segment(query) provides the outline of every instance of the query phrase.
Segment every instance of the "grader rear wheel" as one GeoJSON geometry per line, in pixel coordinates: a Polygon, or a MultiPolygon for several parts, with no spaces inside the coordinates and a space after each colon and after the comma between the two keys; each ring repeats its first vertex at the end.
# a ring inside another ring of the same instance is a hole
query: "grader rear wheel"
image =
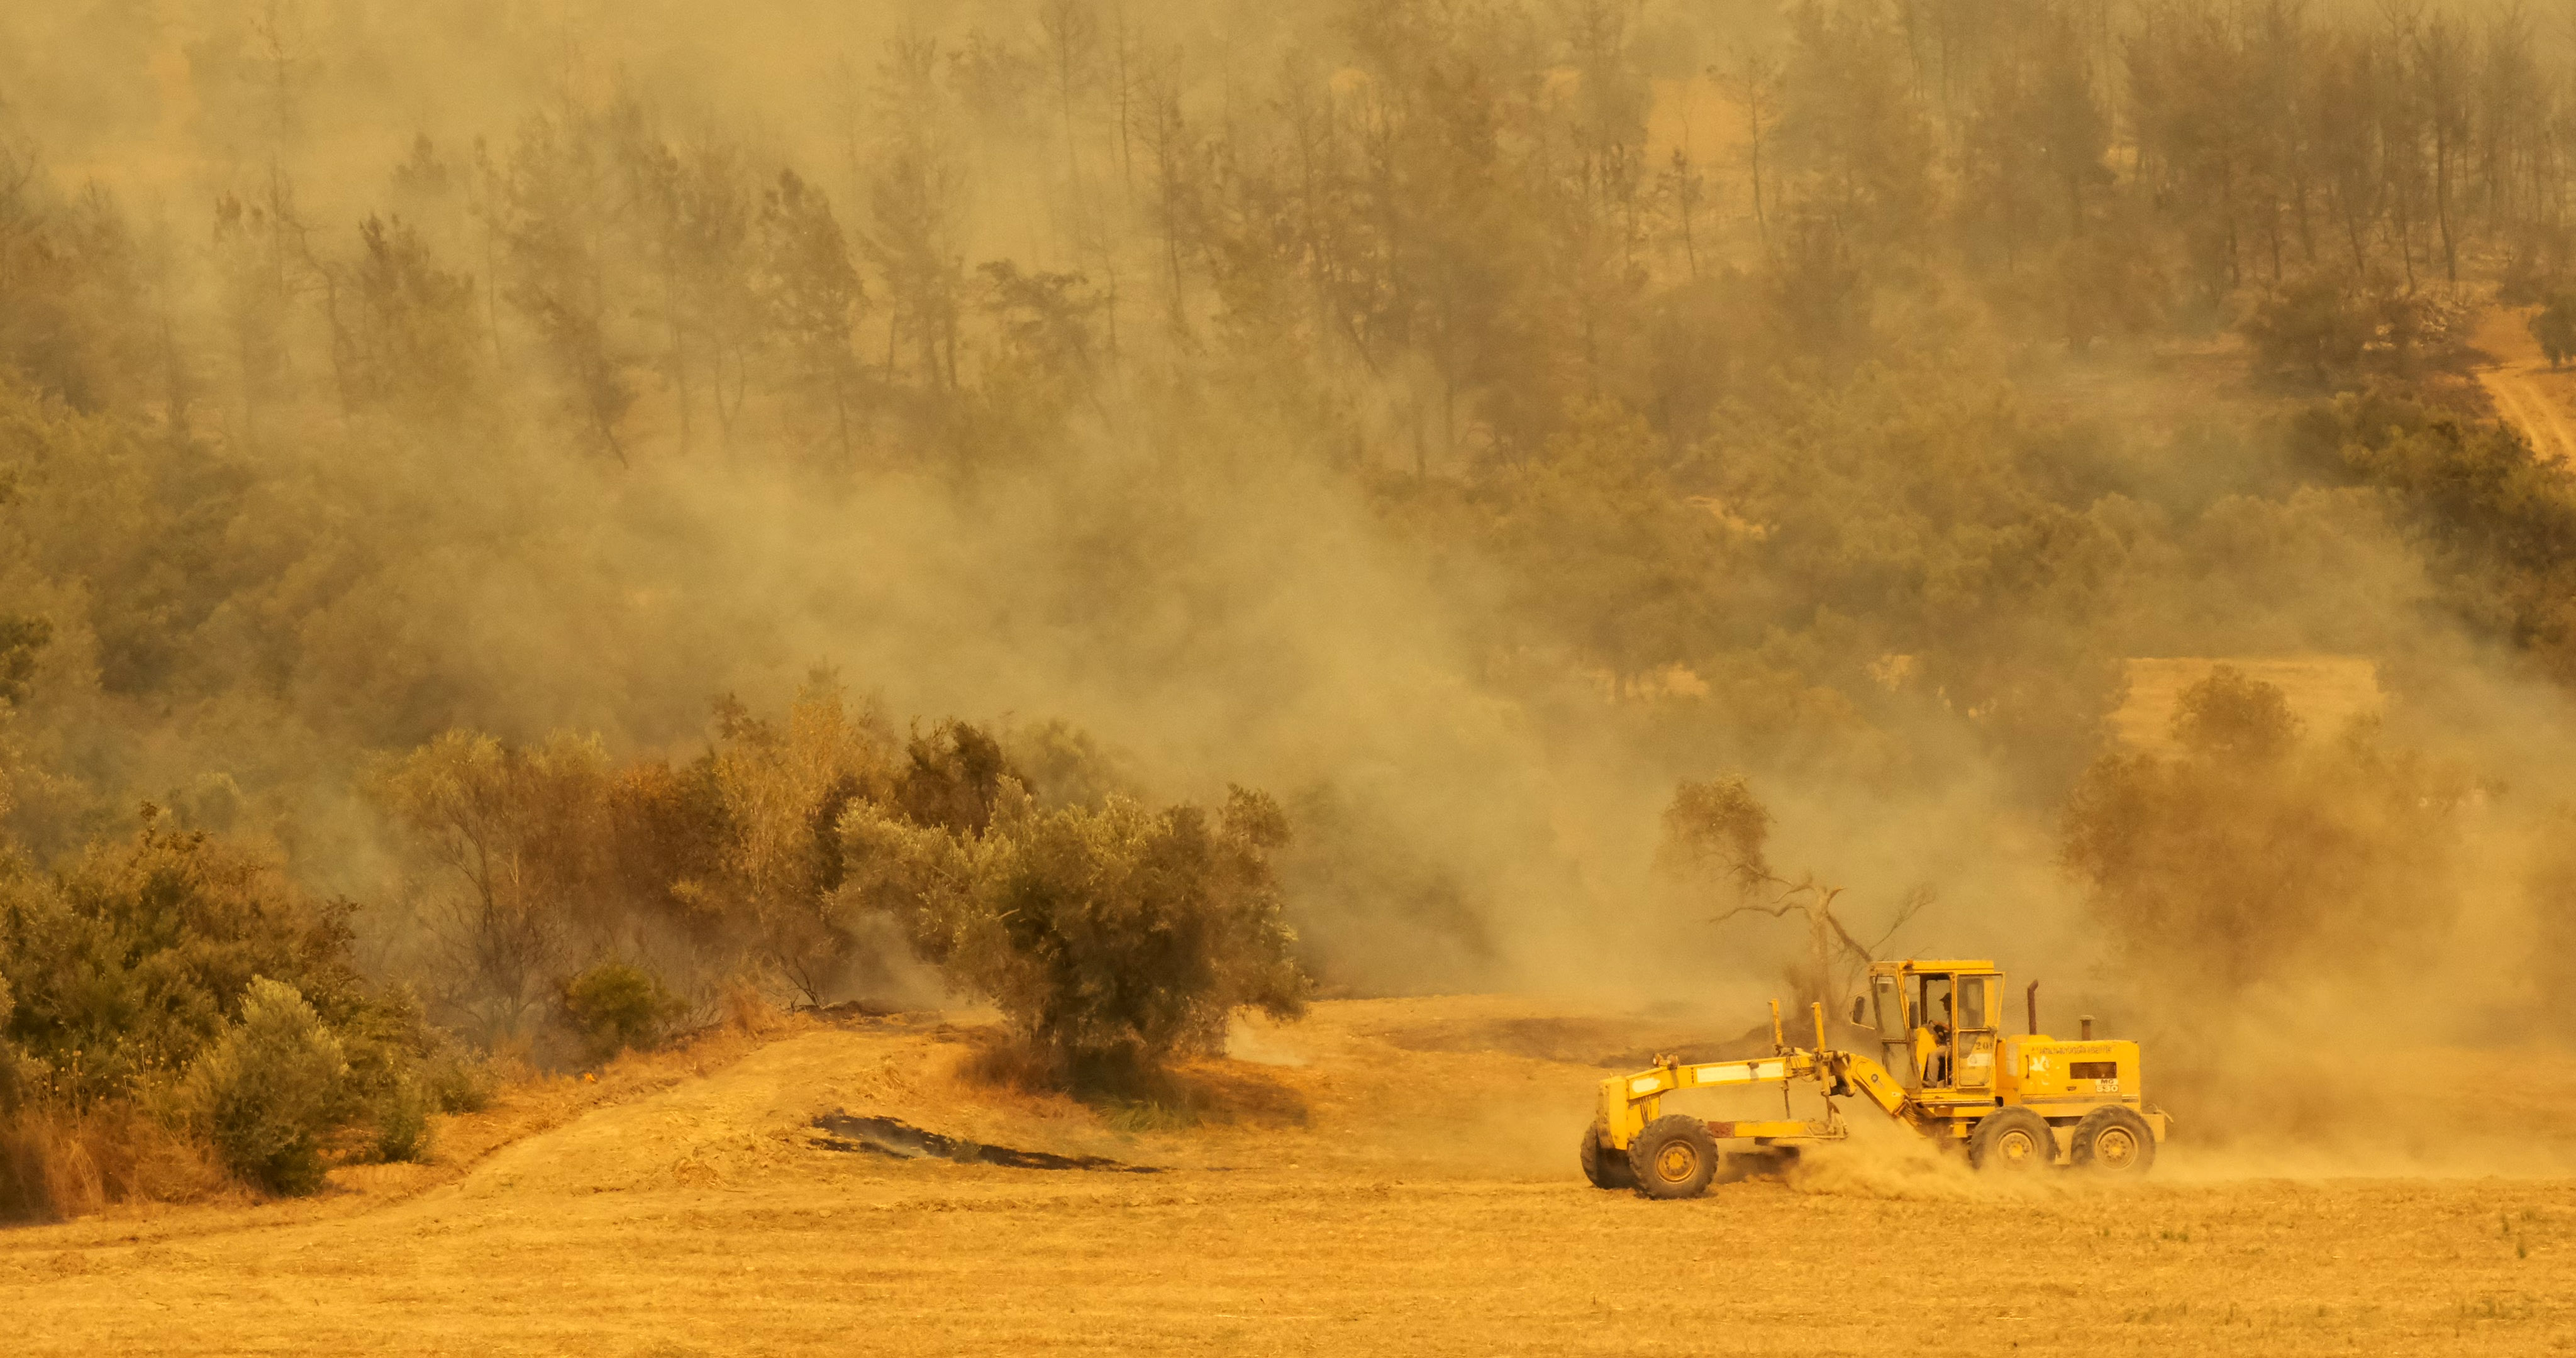
{"type": "Polygon", "coordinates": [[[1629,1166],[1640,1191],[1652,1198],[1671,1199],[1692,1197],[1704,1192],[1717,1167],[1718,1156],[1714,1140],[1704,1120],[1672,1113],[1656,1119],[1639,1134],[1629,1147],[1629,1166]]]}
{"type": "Polygon", "coordinates": [[[2051,1130],[2045,1119],[2025,1107],[2006,1107],[1986,1116],[1978,1123],[1969,1139],[1968,1152],[1971,1164],[1980,1170],[2027,1171],[2055,1163],[2056,1147],[2051,1130]]]}
{"type": "Polygon", "coordinates": [[[1633,1170],[1625,1154],[1607,1150],[1601,1145],[1597,1128],[1586,1128],[1579,1149],[1579,1158],[1584,1177],[1594,1187],[1606,1190],[1630,1188],[1635,1186],[1633,1170]]]}
{"type": "Polygon", "coordinates": [[[2141,1116],[2126,1107],[2114,1105],[2098,1108],[2081,1120],[2074,1131],[2071,1158],[2073,1165],[2106,1173],[2132,1176],[2145,1174],[2155,1160],[2156,1144],[2151,1128],[2141,1116]]]}

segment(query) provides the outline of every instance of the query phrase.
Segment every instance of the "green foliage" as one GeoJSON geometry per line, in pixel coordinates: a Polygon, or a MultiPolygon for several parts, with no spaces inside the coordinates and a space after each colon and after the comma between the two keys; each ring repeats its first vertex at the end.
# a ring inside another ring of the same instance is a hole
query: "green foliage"
{"type": "Polygon", "coordinates": [[[412,1072],[414,1087],[434,1113],[463,1113],[480,1111],[488,1106],[497,1084],[497,1076],[488,1063],[452,1044],[442,1044],[412,1072]]]}
{"type": "Polygon", "coordinates": [[[38,656],[53,638],[52,622],[42,617],[0,616],[0,700],[22,705],[26,697],[27,685],[34,676],[38,656]]]}
{"type": "Polygon", "coordinates": [[[475,289],[469,278],[440,269],[418,229],[398,217],[388,220],[371,215],[358,225],[360,248],[354,266],[352,318],[339,342],[343,357],[339,376],[354,402],[419,415],[441,413],[471,398],[480,379],[478,334],[474,315],[475,289]]]}
{"type": "MultiPolygon", "coordinates": [[[[1020,777],[1010,766],[998,741],[983,729],[953,719],[939,723],[927,735],[915,732],[908,746],[906,763],[895,778],[892,803],[912,823],[963,833],[980,833],[989,823],[1004,779],[1020,777]]],[[[824,824],[837,825],[837,816],[824,824]]]]}
{"type": "Polygon", "coordinates": [[[1764,852],[1773,818],[1740,776],[1707,781],[1682,780],[1663,814],[1663,831],[1659,849],[1660,864],[1669,872],[1723,877],[1740,889],[1754,889],[1770,876],[1770,867],[1764,852]]]}
{"type": "Polygon", "coordinates": [[[2553,294],[2545,304],[2528,319],[2528,329],[2553,368],[2562,366],[2570,356],[2576,356],[2576,293],[2562,291],[2553,294]]]}
{"type": "Polygon", "coordinates": [[[571,956],[576,922],[605,908],[599,892],[609,882],[612,841],[604,813],[611,773],[598,742],[561,736],[528,750],[464,732],[452,732],[380,770],[371,790],[377,802],[412,833],[415,842],[458,889],[438,897],[436,924],[445,954],[440,1001],[487,1037],[523,1031],[571,956]]]}
{"type": "Polygon", "coordinates": [[[376,1156],[412,1157],[426,1151],[426,1108],[414,1070],[436,1043],[405,993],[367,987],[352,966],[348,903],[314,901],[296,887],[275,858],[232,840],[169,829],[149,807],[140,831],[124,845],[99,845],[57,874],[39,874],[13,862],[0,869],[0,969],[14,1002],[0,1008],[0,1111],[50,1110],[100,1135],[149,1135],[129,1112],[168,1105],[189,1134],[205,1141],[232,1173],[274,1192],[306,1192],[319,1183],[326,1148],[343,1128],[357,1128],[376,1156]]]}
{"type": "Polygon", "coordinates": [[[2443,410],[2377,390],[2319,405],[2300,418],[2293,435],[2300,453],[2312,464],[2343,475],[2384,494],[2416,543],[2451,608],[2471,624],[2537,656],[2561,680],[2576,680],[2576,486],[2517,434],[2501,426],[2471,423],[2443,410]]]}
{"type": "Polygon", "coordinates": [[[829,901],[844,871],[836,823],[842,808],[859,798],[884,798],[894,783],[894,736],[874,705],[852,705],[829,676],[817,675],[801,691],[783,725],[757,719],[730,701],[718,710],[719,743],[703,767],[723,827],[703,875],[683,880],[671,888],[709,923],[816,1003],[839,982],[855,953],[855,939],[829,901]]]}
{"type": "MultiPolygon", "coordinates": [[[[0,1036],[0,1118],[15,1113],[31,1094],[33,1085],[42,1075],[42,1068],[25,1056],[4,1036],[0,1036]]],[[[14,996],[9,987],[5,974],[0,974],[0,1034],[6,1034],[8,1021],[14,1010],[14,996]]]]}
{"type": "Polygon", "coordinates": [[[2213,760],[2265,763],[2282,758],[2298,739],[2301,723],[2290,710],[2287,695],[2277,686],[2251,679],[2234,666],[2218,665],[2207,678],[2180,695],[2172,721],[2172,737],[2182,748],[2213,760]]]}
{"type": "Polygon", "coordinates": [[[2367,728],[2301,745],[2282,692],[2223,669],[2182,694],[2173,720],[2178,753],[2107,753],[2087,771],[2070,796],[2063,827],[2063,861],[2088,890],[2094,912],[2148,985],[2183,995],[2233,995],[2263,984],[2393,964],[2442,929],[2457,898],[2447,888],[2461,837],[2456,811],[2468,788],[2455,774],[2418,756],[2382,747],[2367,728]]]}
{"type": "Polygon", "coordinates": [[[370,1103],[372,1134],[369,1151],[376,1160],[387,1163],[426,1162],[432,1146],[431,1114],[440,1111],[434,1094],[407,1073],[370,1103]]]}
{"type": "Polygon", "coordinates": [[[2372,317],[2338,280],[2322,274],[2310,274],[2266,296],[2241,325],[2260,362],[2273,371],[2301,374],[2321,383],[2356,366],[2372,333],[2372,317]]]}
{"type": "MultiPolygon", "coordinates": [[[[996,736],[968,722],[943,720],[899,742],[873,706],[851,704],[828,675],[814,677],[780,723],[760,718],[732,699],[718,704],[710,753],[680,770],[656,759],[613,767],[597,741],[561,734],[527,748],[468,733],[451,733],[382,768],[372,793],[443,882],[430,904],[443,949],[430,965],[433,1007],[487,1039],[536,1035],[550,1008],[569,1020],[563,1030],[593,1062],[628,1044],[648,1046],[673,1005],[706,1000],[742,964],[764,969],[819,1004],[862,958],[855,923],[835,900],[849,869],[839,825],[848,808],[866,801],[914,823],[973,833],[987,825],[1002,785],[1016,773],[996,736]],[[576,977],[571,959],[632,950],[639,938],[658,945],[648,969],[609,963],[576,977]],[[537,1001],[592,982],[623,985],[650,972],[651,994],[615,990],[543,1007],[537,1001]]],[[[1033,748],[1077,791],[1099,781],[1100,756],[1079,733],[1051,729],[1033,748]]]]}
{"type": "Polygon", "coordinates": [[[309,1194],[321,1186],[326,1166],[323,1155],[328,1136],[348,1119],[350,1108],[349,1069],[340,1040],[291,985],[257,977],[246,989],[239,1018],[191,1065],[180,1088],[180,1105],[193,1128],[207,1139],[230,1172],[268,1191],[291,1195],[309,1194]]]}
{"type": "Polygon", "coordinates": [[[297,988],[331,1021],[349,1022],[366,1013],[372,1003],[349,961],[348,904],[313,902],[291,883],[276,860],[204,833],[171,831],[149,811],[131,841],[96,847],[59,875],[38,874],[13,864],[0,867],[0,970],[14,979],[17,1001],[6,1028],[8,1038],[48,1067],[59,1093],[78,1103],[125,1096],[144,1081],[183,1070],[235,1017],[252,978],[268,975],[297,988]]]}
{"type": "Polygon", "coordinates": [[[900,920],[922,957],[941,966],[958,986],[992,999],[1024,1041],[1050,1058],[1060,1080],[1083,1091],[1134,1088],[1176,1054],[1217,1049],[1229,1013],[1251,1006],[1285,1018],[1301,1011],[1307,982],[1294,963],[1269,860],[1288,838],[1285,819],[1269,798],[1237,787],[1217,817],[1187,804],[1154,811],[1120,796],[1097,807],[1041,810],[1014,780],[1004,782],[990,825],[981,834],[912,823],[871,804],[855,804],[841,823],[855,870],[844,891],[856,908],[888,910],[900,920]]]}
{"type": "Polygon", "coordinates": [[[628,1049],[643,1050],[658,1045],[671,1022],[686,1012],[686,1003],[670,994],[659,977],[633,964],[607,960],[580,972],[565,983],[561,1002],[592,1063],[603,1063],[628,1049]]]}

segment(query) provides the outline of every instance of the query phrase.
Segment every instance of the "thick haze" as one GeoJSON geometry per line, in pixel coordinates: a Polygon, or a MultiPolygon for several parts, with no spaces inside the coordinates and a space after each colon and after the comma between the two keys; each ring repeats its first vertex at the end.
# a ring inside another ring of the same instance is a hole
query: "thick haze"
{"type": "MultiPolygon", "coordinates": [[[[1297,822],[1290,904],[1325,984],[1358,990],[1520,987],[1753,1007],[1799,950],[1799,927],[1702,922],[1733,899],[1650,880],[1659,816],[1678,779],[1744,774],[1773,814],[1772,865],[1833,883],[1865,936],[1918,884],[1938,893],[1890,950],[1986,956],[2045,979],[2057,1027],[2081,1005],[2173,1034],[2195,1019],[2129,987],[2121,941],[2061,862],[2069,791],[2100,752],[2126,657],[2339,654],[2379,664],[2385,740],[2478,788],[2447,835],[2415,976],[2532,996],[2559,888],[2538,887],[2575,747],[2556,644],[2389,467],[2334,459],[2387,424],[2304,403],[2381,382],[2461,403],[2448,329],[2508,277],[2564,267],[2564,79],[2514,65],[2563,37],[2480,9],[2401,32],[2380,15],[2297,19],[2320,101],[2382,56],[2402,89],[2456,21],[2465,70],[2544,114],[2459,113],[2485,168],[2454,209],[2388,138],[2350,165],[2307,104],[2225,164],[2276,202],[2270,216],[2216,219],[2199,132],[2253,116],[2192,103],[2271,39],[2228,9],[1975,6],[874,4],[128,3],[0,12],[0,289],[14,289],[0,448],[16,470],[5,611],[50,623],[17,717],[16,833],[44,856],[117,832],[145,796],[209,827],[276,836],[308,880],[389,910],[405,889],[353,789],[374,760],[460,726],[515,740],[595,730],[619,753],[699,751],[718,695],[774,711],[818,665],[897,715],[1080,726],[1163,799],[1267,788],[1297,822]],[[2304,366],[2259,326],[2305,282],[2424,327],[2304,366]]],[[[2518,1002],[2406,1007],[2404,1022],[2487,1038],[2522,1021],[2518,1002]]],[[[2360,942],[2314,954],[2374,979],[2397,959],[2360,942]]]]}

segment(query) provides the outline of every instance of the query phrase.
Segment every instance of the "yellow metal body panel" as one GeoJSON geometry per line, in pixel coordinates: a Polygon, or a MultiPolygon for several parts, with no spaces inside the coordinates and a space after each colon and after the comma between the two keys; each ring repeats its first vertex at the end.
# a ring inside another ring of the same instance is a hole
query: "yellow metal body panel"
{"type": "Polygon", "coordinates": [[[2136,1042],[2123,1040],[2061,1041],[2040,1035],[2007,1038],[1998,1089],[2009,1101],[2039,1106],[2058,1103],[2134,1101],[2141,1095],[2140,1050],[2136,1042]]]}

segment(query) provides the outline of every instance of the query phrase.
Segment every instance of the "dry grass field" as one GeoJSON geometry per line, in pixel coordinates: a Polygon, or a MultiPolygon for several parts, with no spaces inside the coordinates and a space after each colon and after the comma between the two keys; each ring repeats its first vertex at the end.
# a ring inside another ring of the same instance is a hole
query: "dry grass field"
{"type": "Polygon", "coordinates": [[[536,1084],[447,1129],[442,1165],[339,1172],[332,1191],[306,1203],[162,1208],[0,1233],[0,1304],[11,1353],[831,1354],[1117,1353],[1728,1354],[2512,1354],[2576,1349],[2576,1197],[2561,1177],[2571,1064],[2530,1053],[2461,1066],[2456,1105],[2526,1151],[2513,1177],[2485,1176],[2478,1146],[2435,1146],[2415,1160],[2288,1154],[2271,1164],[2174,1141],[2150,1182],[2120,1188],[2059,1175],[2016,1190],[1882,1136],[1812,1157],[1785,1179],[1722,1184],[1702,1200],[1666,1204],[1586,1188],[1570,1152],[1600,1061],[1682,1035],[1497,997],[1326,1003],[1304,1025],[1244,1035],[1235,1059],[1196,1072],[1231,1121],[1162,1130],[960,1081],[973,1031],[931,1015],[801,1026],[614,1068],[604,1082],[536,1084]],[[810,1124],[833,1110],[882,1115],[985,1142],[1161,1168],[1153,1174],[999,1168],[835,1150],[810,1124]],[[2506,1070],[2526,1091],[2518,1107],[2492,1099],[2506,1070]]]}

